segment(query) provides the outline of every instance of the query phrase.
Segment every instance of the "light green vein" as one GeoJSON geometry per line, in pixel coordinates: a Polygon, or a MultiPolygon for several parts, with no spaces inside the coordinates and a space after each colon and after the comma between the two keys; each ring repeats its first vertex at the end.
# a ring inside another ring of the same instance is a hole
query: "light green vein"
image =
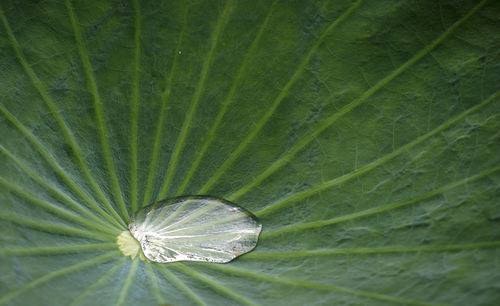
{"type": "MultiPolygon", "coordinates": [[[[98,216],[88,210],[82,205],[76,202],[71,198],[67,195],[61,192],[57,189],[50,185],[47,180],[43,179],[39,176],[20,160],[14,155],[6,149],[0,144],[0,152],[4,153],[10,159],[20,168],[32,178],[42,186],[61,199],[69,206],[75,210],[80,212],[91,219],[111,229],[125,229],[126,227],[122,225],[112,218],[106,219],[102,219],[98,216]],[[110,221],[111,223],[105,222],[110,221]]],[[[98,206],[98,211],[101,215],[107,215],[107,213],[98,206]]]]}
{"type": "Polygon", "coordinates": [[[62,208],[55,205],[42,200],[27,192],[22,188],[10,183],[3,178],[0,177],[0,184],[21,196],[30,202],[46,210],[51,212],[64,219],[78,223],[96,231],[108,233],[112,235],[115,235],[119,232],[115,229],[111,229],[72,213],[62,208]]]}
{"type": "Polygon", "coordinates": [[[245,270],[235,268],[225,265],[203,265],[206,267],[227,272],[234,275],[249,277],[260,280],[279,283],[291,286],[303,287],[318,290],[330,291],[368,298],[376,300],[411,305],[439,305],[437,304],[429,303],[385,295],[363,290],[353,289],[327,284],[317,283],[295,279],[284,278],[273,276],[263,273],[256,273],[245,270]]]}
{"type": "Polygon", "coordinates": [[[24,285],[10,292],[4,296],[0,298],[0,305],[6,303],[12,299],[25,292],[51,280],[55,278],[63,276],[83,269],[88,267],[93,266],[106,261],[114,257],[120,256],[121,252],[117,251],[115,252],[111,252],[101,256],[93,258],[89,260],[57,270],[47,274],[24,285]]]}
{"type": "MultiPolygon", "coordinates": [[[[31,143],[52,168],[63,180],[73,190],[83,199],[94,209],[99,212],[102,216],[112,223],[114,222],[112,216],[102,210],[95,201],[90,198],[83,190],[81,187],[76,184],[57,162],[51,154],[38,140],[27,128],[22,125],[20,121],[9,112],[0,104],[0,111],[31,143]]],[[[122,219],[117,215],[117,221],[122,219]]],[[[117,213],[113,210],[110,210],[111,213],[117,213]]]]}
{"type": "Polygon", "coordinates": [[[394,151],[351,172],[318,185],[310,188],[307,190],[291,195],[276,202],[255,213],[256,215],[260,217],[297,202],[321,191],[354,178],[382,165],[428,139],[463,119],[472,113],[487,105],[491,102],[500,97],[500,92],[497,92],[482,102],[456,116],[429,132],[419,137],[395,150],[394,151]]]}
{"type": "MultiPolygon", "coordinates": [[[[258,305],[257,303],[239,294],[238,294],[231,290],[220,284],[214,280],[184,265],[179,263],[174,263],[176,264],[172,264],[173,267],[188,275],[197,279],[221,293],[226,295],[236,301],[243,304],[250,305],[258,305]]],[[[217,266],[219,265],[214,265],[217,266]]]]}
{"type": "Polygon", "coordinates": [[[188,114],[186,116],[182,126],[181,131],[174,147],[174,150],[170,158],[169,164],[164,182],[161,187],[159,193],[160,200],[166,196],[172,180],[174,176],[179,157],[182,150],[198,105],[207,79],[208,72],[213,60],[216,47],[220,34],[227,21],[230,12],[234,4],[232,0],[225,1],[224,9],[214,29],[210,39],[210,49],[204,61],[201,72],[201,75],[194,94],[188,114]]]}
{"type": "MultiPolygon", "coordinates": [[[[173,231],[175,232],[185,230],[186,228],[182,228],[181,225],[188,223],[187,228],[192,229],[195,226],[190,226],[188,222],[190,222],[215,209],[218,207],[218,203],[214,203],[208,204],[204,206],[201,206],[195,210],[184,216],[177,221],[173,223],[170,222],[170,220],[175,220],[174,218],[181,212],[185,211],[189,205],[189,201],[187,203],[181,206],[175,211],[170,214],[165,220],[165,221],[161,223],[159,227],[162,230],[158,230],[159,233],[164,232],[168,232],[173,231]]],[[[212,223],[209,224],[212,225],[212,223]]]]}
{"type": "Polygon", "coordinates": [[[244,57],[240,67],[237,72],[231,87],[225,98],[221,104],[221,107],[211,127],[204,140],[204,142],[201,148],[196,155],[196,159],[192,164],[177,192],[176,195],[181,195],[187,187],[192,176],[197,169],[205,153],[213,139],[216,131],[225,114],[240,83],[240,81],[245,72],[249,62],[249,60],[255,52],[262,35],[264,33],[275,6],[278,1],[274,1],[269,10],[256,36],[250,46],[248,51],[244,57]]]}
{"type": "Polygon", "coordinates": [[[364,248],[342,249],[323,249],[312,251],[271,252],[267,253],[249,253],[241,257],[240,260],[249,259],[273,259],[294,258],[313,257],[317,256],[340,255],[369,254],[402,253],[421,252],[452,252],[472,249],[491,248],[496,248],[500,247],[500,241],[491,241],[491,242],[451,245],[435,245],[413,246],[402,246],[380,247],[364,248]]]}
{"type": "Polygon", "coordinates": [[[176,286],[181,290],[193,301],[197,304],[202,306],[206,306],[207,304],[202,300],[200,296],[195,293],[179,279],[163,265],[161,264],[155,264],[158,269],[176,286]]]}
{"type": "Polygon", "coordinates": [[[127,259],[127,257],[124,257],[118,261],[103,275],[97,281],[93,283],[89,286],[79,295],[69,303],[70,306],[73,305],[77,305],[81,303],[83,299],[89,295],[92,292],[98,289],[102,286],[106,284],[107,281],[111,278],[127,259]]]}
{"type": "Polygon", "coordinates": [[[116,236],[91,231],[87,230],[83,230],[71,227],[64,226],[60,225],[43,223],[39,220],[34,220],[21,217],[0,212],[0,219],[6,220],[17,224],[36,229],[56,234],[60,234],[64,235],[67,234],[77,236],[90,238],[99,240],[110,241],[114,241],[116,236]]]}
{"type": "Polygon", "coordinates": [[[121,291],[120,292],[116,305],[123,305],[124,302],[130,288],[130,286],[135,275],[136,271],[139,261],[139,257],[137,256],[133,261],[133,262],[127,277],[125,281],[121,291]]]}
{"type": "Polygon", "coordinates": [[[186,30],[187,22],[187,9],[184,18],[184,22],[177,41],[171,70],[167,82],[166,90],[162,94],[162,103],[159,115],[158,120],[150,166],[148,172],[142,207],[149,205],[152,194],[154,178],[156,176],[161,145],[161,141],[163,133],[164,121],[166,114],[174,76],[175,74],[178,60],[180,47],[182,44],[184,34],[186,30]]]}
{"type": "Polygon", "coordinates": [[[111,213],[116,217],[118,216],[111,206],[111,205],[99,186],[88,167],[82,154],[82,152],[69,128],[54,103],[43,84],[29,65],[25,58],[20,46],[17,41],[1,9],[0,10],[0,17],[5,27],[9,39],[15,51],[17,57],[25,71],[28,75],[41,96],[49,108],[52,114],[55,118],[66,140],[75,155],[79,165],[92,187],[97,193],[100,199],[111,213]]]}
{"type": "Polygon", "coordinates": [[[116,250],[118,247],[116,243],[97,243],[93,244],[66,245],[60,246],[41,247],[25,248],[17,248],[13,247],[5,248],[0,248],[0,254],[7,255],[24,255],[28,256],[33,255],[54,255],[74,253],[78,253],[90,251],[103,250],[116,250]]]}
{"type": "Polygon", "coordinates": [[[234,201],[245,194],[287,163],[300,151],[308,144],[315,139],[321,133],[340,118],[361,104],[391,81],[405,71],[411,66],[430,52],[454,31],[458,27],[483,6],[488,0],[483,0],[478,4],[464,16],[457,21],[442,34],[432,42],[407,61],[397,69],[381,80],[368,90],[364,92],[361,96],[343,107],[336,113],[325,120],[316,127],[313,132],[299,141],[286,153],[248,184],[232,194],[227,198],[234,201]]]}
{"type": "Polygon", "coordinates": [[[108,132],[105,122],[103,106],[98,91],[96,82],[93,73],[92,68],[78,23],[70,0],[66,0],[66,4],[77,44],[83,67],[88,80],[89,89],[94,99],[94,105],[96,113],[98,130],[103,148],[105,162],[109,171],[109,175],[114,193],[114,197],[117,202],[124,219],[128,221],[129,217],[121,191],[119,184],[108,137],[108,132]]]}
{"type": "Polygon", "coordinates": [[[451,189],[476,181],[500,170],[500,166],[497,166],[485,171],[458,181],[412,198],[376,207],[351,214],[331,219],[311,222],[292,225],[262,233],[260,238],[266,238],[292,231],[298,231],[307,229],[316,228],[353,220],[359,218],[384,212],[403,207],[441,194],[451,189]]]}
{"type": "Polygon", "coordinates": [[[159,288],[158,281],[152,268],[152,264],[146,264],[146,270],[150,280],[151,284],[151,289],[156,300],[158,304],[159,305],[163,305],[164,301],[161,295],[159,288]]]}
{"type": "Polygon", "coordinates": [[[229,168],[246,148],[252,141],[272,116],[274,112],[278,107],[286,96],[291,88],[295,83],[318,48],[326,37],[360,5],[362,1],[358,0],[347,10],[339,17],[329,25],[327,29],[323,32],[310,49],[302,61],[298,66],[294,73],[285,86],[280,92],[278,96],[274,101],[270,107],[248,135],[215,172],[197,194],[205,194],[229,168]]]}
{"type": "Polygon", "coordinates": [[[134,37],[135,41],[135,53],[134,72],[132,88],[131,133],[131,158],[130,162],[131,180],[130,185],[131,189],[130,193],[131,201],[131,212],[134,213],[137,209],[137,186],[138,150],[137,146],[138,138],[138,127],[139,105],[139,83],[140,61],[140,45],[141,21],[140,4],[138,0],[133,1],[135,13],[135,33],[134,37]]]}

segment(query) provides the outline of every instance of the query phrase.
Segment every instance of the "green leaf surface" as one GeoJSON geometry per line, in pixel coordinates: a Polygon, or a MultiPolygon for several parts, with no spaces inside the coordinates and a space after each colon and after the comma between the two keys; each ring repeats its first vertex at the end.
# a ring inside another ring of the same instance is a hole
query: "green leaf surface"
{"type": "Polygon", "coordinates": [[[19,1],[1,1],[0,59],[0,304],[13,305],[223,305],[246,304],[280,305],[323,304],[493,304],[500,299],[500,206],[500,5],[499,1],[382,1],[71,1],[67,0],[19,1]],[[122,256],[114,240],[137,209],[170,196],[200,194],[227,198],[257,215],[264,227],[256,250],[227,264],[194,263],[154,264],[122,256]]]}

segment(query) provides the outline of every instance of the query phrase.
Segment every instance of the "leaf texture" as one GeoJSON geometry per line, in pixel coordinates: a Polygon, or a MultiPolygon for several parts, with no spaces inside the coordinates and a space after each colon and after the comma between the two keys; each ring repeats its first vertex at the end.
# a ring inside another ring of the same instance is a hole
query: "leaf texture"
{"type": "Polygon", "coordinates": [[[0,305],[210,305],[453,304],[476,305],[493,304],[499,300],[500,192],[500,5],[498,1],[341,0],[337,1],[2,1],[0,7],[0,295],[0,305]],[[208,195],[228,199],[256,215],[264,228],[255,250],[227,264],[186,262],[161,264],[123,257],[115,241],[136,211],[155,202],[180,195],[208,195]]]}

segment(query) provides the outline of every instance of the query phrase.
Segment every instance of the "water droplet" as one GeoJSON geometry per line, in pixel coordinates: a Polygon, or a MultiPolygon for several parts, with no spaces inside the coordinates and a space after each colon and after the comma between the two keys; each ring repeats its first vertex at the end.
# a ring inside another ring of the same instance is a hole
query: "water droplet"
{"type": "Polygon", "coordinates": [[[255,248],[262,226],[255,216],[244,209],[226,200],[205,196],[184,196],[170,199],[153,204],[137,212],[131,219],[129,226],[130,233],[139,243],[145,257],[151,261],[163,263],[177,261],[202,261],[222,263],[228,262],[238,256],[248,252],[255,248]]]}

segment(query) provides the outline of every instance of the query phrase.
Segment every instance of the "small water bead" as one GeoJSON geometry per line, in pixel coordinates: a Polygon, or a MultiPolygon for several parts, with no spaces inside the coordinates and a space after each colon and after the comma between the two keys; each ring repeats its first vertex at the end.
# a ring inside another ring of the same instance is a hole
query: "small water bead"
{"type": "MultiPolygon", "coordinates": [[[[207,196],[188,196],[174,198],[159,202],[144,208],[136,213],[131,219],[129,225],[130,234],[135,238],[141,248],[143,256],[152,261],[162,263],[178,261],[201,261],[221,263],[226,263],[238,256],[248,252],[255,248],[262,226],[254,215],[242,208],[226,200],[207,196]]],[[[126,235],[122,233],[122,240],[124,240],[126,235]]],[[[134,251],[128,251],[128,255],[134,251]]],[[[124,247],[120,249],[128,249],[124,247]]]]}

